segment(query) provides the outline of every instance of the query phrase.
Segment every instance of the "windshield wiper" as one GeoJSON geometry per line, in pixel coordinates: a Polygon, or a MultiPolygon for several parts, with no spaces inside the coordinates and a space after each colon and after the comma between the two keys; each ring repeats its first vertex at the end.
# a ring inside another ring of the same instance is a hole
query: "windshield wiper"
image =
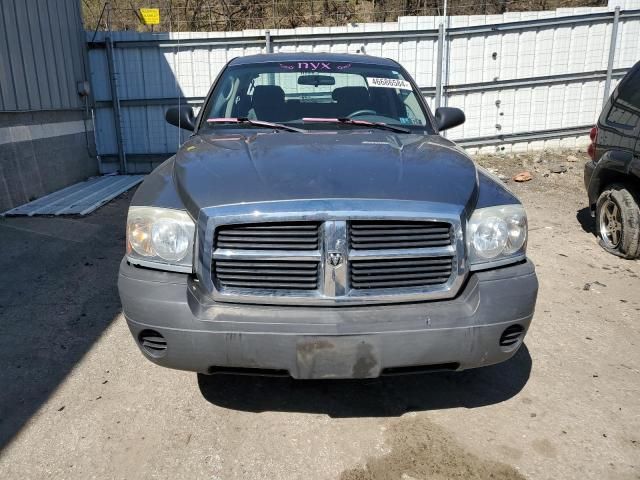
{"type": "Polygon", "coordinates": [[[205,121],[208,123],[224,123],[247,124],[258,127],[265,128],[271,128],[279,130],[283,130],[301,133],[306,133],[306,130],[278,123],[274,123],[265,121],[257,120],[253,120],[246,117],[239,117],[237,118],[231,117],[227,118],[210,118],[205,121]]]}
{"type": "Polygon", "coordinates": [[[388,130],[400,133],[411,133],[411,130],[403,127],[395,126],[380,122],[373,122],[348,118],[318,118],[309,117],[303,118],[303,122],[332,123],[346,124],[388,130]]]}

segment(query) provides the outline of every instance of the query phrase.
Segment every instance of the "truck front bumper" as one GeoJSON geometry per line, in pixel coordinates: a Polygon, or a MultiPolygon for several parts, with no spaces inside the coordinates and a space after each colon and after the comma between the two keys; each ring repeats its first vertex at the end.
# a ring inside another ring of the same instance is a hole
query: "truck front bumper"
{"type": "Polygon", "coordinates": [[[122,260],[118,285],[125,316],[132,334],[144,355],[158,365],[204,373],[229,372],[269,374],[288,374],[295,378],[369,378],[385,374],[438,369],[464,369],[484,366],[508,360],[521,345],[534,313],[538,284],[533,264],[529,261],[493,270],[472,273],[455,299],[419,303],[384,305],[327,307],[275,306],[203,302],[198,282],[188,275],[156,271],[132,266],[122,260]]]}

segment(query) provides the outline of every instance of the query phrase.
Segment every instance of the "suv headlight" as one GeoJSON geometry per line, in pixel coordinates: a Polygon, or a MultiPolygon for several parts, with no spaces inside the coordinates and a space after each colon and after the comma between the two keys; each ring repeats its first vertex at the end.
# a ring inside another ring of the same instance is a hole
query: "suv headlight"
{"type": "Polygon", "coordinates": [[[130,263],[165,270],[184,272],[191,272],[193,267],[193,253],[195,225],[189,214],[183,211],[162,208],[133,206],[129,208],[127,222],[127,258],[130,263]]]}
{"type": "Polygon", "coordinates": [[[471,270],[478,270],[512,262],[524,258],[526,250],[527,232],[527,216],[521,204],[495,206],[478,209],[474,211],[467,225],[467,248],[471,270]]]}

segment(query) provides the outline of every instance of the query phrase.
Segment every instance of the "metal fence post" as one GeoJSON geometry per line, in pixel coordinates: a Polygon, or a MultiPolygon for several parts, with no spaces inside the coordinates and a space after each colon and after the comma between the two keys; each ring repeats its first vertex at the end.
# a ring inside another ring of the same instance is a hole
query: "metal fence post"
{"type": "Polygon", "coordinates": [[[435,108],[439,108],[441,106],[443,70],[443,63],[444,35],[444,25],[441,23],[438,30],[437,62],[436,69],[436,81],[435,104],[435,108]]]}
{"type": "MultiPolygon", "coordinates": [[[[269,54],[273,53],[273,47],[272,43],[271,34],[269,30],[265,30],[265,49],[267,54],[269,54]]],[[[267,84],[270,85],[275,85],[275,73],[268,73],[267,76],[267,84]]]]}
{"type": "Polygon", "coordinates": [[[120,101],[117,86],[117,78],[115,68],[113,49],[113,43],[111,37],[107,36],[105,39],[110,87],[112,104],[114,116],[114,122],[120,169],[120,174],[126,174],[127,170],[126,157],[124,152],[122,131],[121,122],[120,101]]]}
{"type": "Polygon", "coordinates": [[[603,101],[603,107],[607,102],[609,97],[612,75],[613,66],[615,58],[615,52],[616,46],[620,12],[620,6],[615,7],[609,51],[606,80],[605,83],[603,101]]]}
{"type": "Polygon", "coordinates": [[[266,53],[273,53],[273,49],[272,45],[271,34],[269,30],[265,30],[265,47],[266,53]]]}

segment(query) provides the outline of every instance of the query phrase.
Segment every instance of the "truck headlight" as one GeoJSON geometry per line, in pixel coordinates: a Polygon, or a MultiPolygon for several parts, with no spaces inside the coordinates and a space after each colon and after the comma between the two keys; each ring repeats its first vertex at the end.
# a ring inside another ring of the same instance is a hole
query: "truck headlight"
{"type": "Polygon", "coordinates": [[[471,269],[476,270],[504,264],[524,258],[526,249],[527,231],[527,218],[523,206],[517,205],[503,205],[478,209],[474,211],[467,225],[467,247],[471,269]]]}
{"type": "Polygon", "coordinates": [[[159,269],[184,272],[191,272],[193,264],[193,252],[195,229],[195,224],[187,212],[177,210],[151,207],[133,206],[129,208],[127,223],[127,258],[130,263],[159,269]]]}

